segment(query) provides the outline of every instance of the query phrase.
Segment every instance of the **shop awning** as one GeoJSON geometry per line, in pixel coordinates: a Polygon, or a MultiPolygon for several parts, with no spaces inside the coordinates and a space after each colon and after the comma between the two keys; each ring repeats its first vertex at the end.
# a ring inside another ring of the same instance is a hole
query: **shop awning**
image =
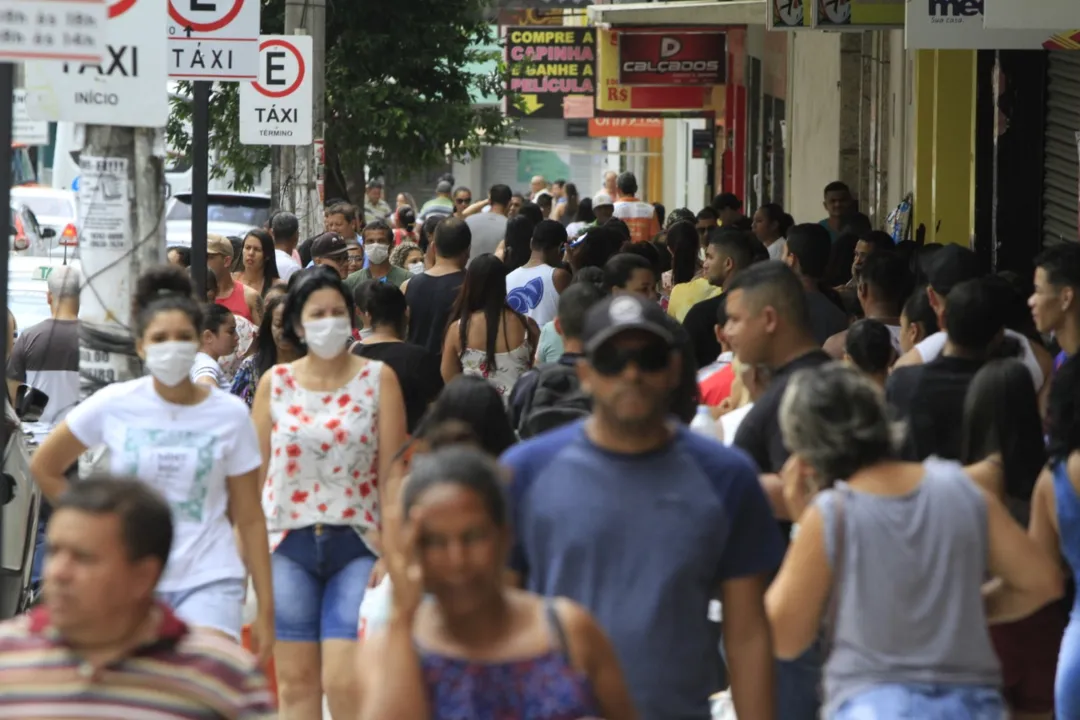
{"type": "Polygon", "coordinates": [[[594,5],[587,9],[589,19],[595,24],[613,26],[644,25],[748,25],[766,24],[767,0],[673,0],[664,2],[594,5]]]}

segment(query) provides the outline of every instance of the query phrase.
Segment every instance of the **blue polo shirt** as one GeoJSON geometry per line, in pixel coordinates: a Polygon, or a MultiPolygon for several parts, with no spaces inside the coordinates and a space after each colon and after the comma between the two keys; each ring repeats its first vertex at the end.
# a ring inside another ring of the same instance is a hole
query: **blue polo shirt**
{"type": "Polygon", "coordinates": [[[715,689],[717,650],[707,619],[708,604],[725,580],[775,572],[782,558],[783,546],[777,523],[758,480],[757,469],[745,453],[692,433],[680,424],[666,447],[646,454],[626,455],[601,450],[587,438],[582,420],[508,449],[501,461],[514,472],[510,493],[516,539],[511,565],[526,578],[526,588],[541,595],[569,597],[588,608],[612,640],[640,716],[652,720],[708,720],[708,696],[715,689]]]}

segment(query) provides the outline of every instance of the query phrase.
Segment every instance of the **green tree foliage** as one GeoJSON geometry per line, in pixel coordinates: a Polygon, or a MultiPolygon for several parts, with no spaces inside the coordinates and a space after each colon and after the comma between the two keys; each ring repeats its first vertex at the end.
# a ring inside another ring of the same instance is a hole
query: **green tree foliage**
{"type": "MultiPolygon", "coordinates": [[[[492,0],[400,0],[390,2],[328,0],[327,7],[326,68],[325,78],[327,173],[341,189],[367,165],[376,176],[389,167],[404,171],[418,170],[478,153],[483,144],[502,142],[517,135],[516,125],[504,118],[500,107],[472,105],[473,99],[484,95],[503,96],[507,71],[499,53],[477,49],[495,44],[492,29],[484,15],[492,0]],[[490,75],[469,71],[469,66],[499,60],[499,71],[490,75]]],[[[211,96],[211,155],[219,158],[209,171],[217,179],[232,170],[235,189],[250,189],[270,162],[270,148],[239,143],[239,96],[237,83],[216,84],[211,96]]],[[[167,132],[171,145],[182,154],[190,149],[191,104],[178,97],[174,102],[167,132]]],[[[283,34],[285,0],[262,0],[262,34],[283,34]]],[[[179,96],[191,97],[190,84],[181,82],[179,96]]]]}

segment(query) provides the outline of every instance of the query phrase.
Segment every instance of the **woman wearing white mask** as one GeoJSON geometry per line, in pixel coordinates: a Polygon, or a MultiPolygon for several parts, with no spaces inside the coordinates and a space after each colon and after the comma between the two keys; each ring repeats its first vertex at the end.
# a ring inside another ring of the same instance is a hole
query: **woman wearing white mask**
{"type": "Polygon", "coordinates": [[[104,445],[108,450],[112,474],[139,478],[159,491],[171,504],[176,531],[168,564],[158,586],[160,597],[185,622],[240,639],[247,571],[252,576],[259,609],[253,632],[261,659],[268,659],[274,643],[274,610],[266,524],[260,503],[262,457],[254,427],[243,401],[217,388],[195,383],[189,378],[198,349],[203,308],[193,297],[191,280],[180,267],[163,266],[146,271],[137,282],[133,309],[136,350],[151,375],[105,387],[74,408],[46,439],[33,458],[31,472],[49,500],[56,500],[68,486],[65,473],[87,449],[104,445]]]}
{"type": "Polygon", "coordinates": [[[267,465],[263,501],[271,543],[277,634],[275,660],[282,717],[321,718],[322,699],[325,692],[333,717],[351,717],[357,713],[353,661],[360,603],[380,550],[378,532],[382,499],[394,496],[393,457],[406,440],[404,400],[397,376],[388,365],[347,352],[353,326],[353,299],[335,273],[317,268],[305,272],[289,291],[283,311],[283,336],[290,344],[307,349],[306,356],[288,364],[278,364],[260,378],[252,412],[267,465]]]}

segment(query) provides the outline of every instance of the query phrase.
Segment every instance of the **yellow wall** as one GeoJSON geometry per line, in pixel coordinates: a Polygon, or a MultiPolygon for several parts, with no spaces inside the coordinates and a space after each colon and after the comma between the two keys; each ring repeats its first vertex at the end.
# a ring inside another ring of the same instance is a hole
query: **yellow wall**
{"type": "Polygon", "coordinates": [[[917,52],[915,62],[915,185],[914,228],[925,224],[927,243],[954,243],[969,246],[974,229],[975,162],[976,51],[967,50],[923,50],[917,52]]]}

